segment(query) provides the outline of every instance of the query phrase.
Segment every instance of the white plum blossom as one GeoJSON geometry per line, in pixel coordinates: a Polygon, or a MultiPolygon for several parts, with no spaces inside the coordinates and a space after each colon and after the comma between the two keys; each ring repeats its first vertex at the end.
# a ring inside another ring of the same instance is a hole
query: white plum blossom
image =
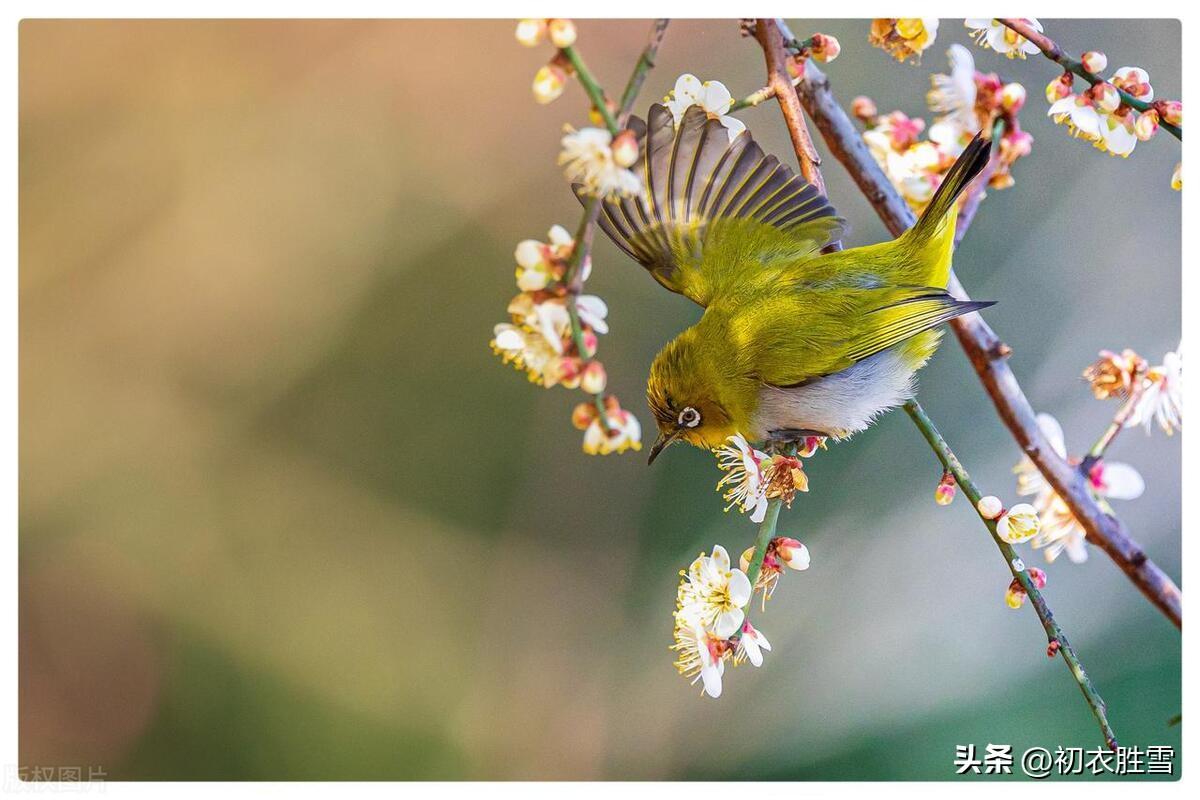
{"type": "MultiPolygon", "coordinates": [[[[997,19],[967,18],[964,25],[972,31],[970,35],[981,47],[990,48],[1009,58],[1022,58],[1040,52],[1035,44],[1006,26],[997,19]]],[[[1040,34],[1044,28],[1037,19],[1029,18],[1022,20],[1040,34]]]]}
{"type": "Polygon", "coordinates": [[[702,625],[676,623],[675,642],[670,648],[680,653],[674,665],[683,676],[693,678],[692,684],[701,680],[704,694],[714,699],[719,698],[722,692],[722,682],[729,645],[727,641],[716,636],[702,625]]]}
{"type": "Polygon", "coordinates": [[[683,577],[679,590],[676,618],[693,626],[700,625],[710,630],[721,639],[727,639],[740,629],[745,619],[744,609],[751,597],[751,585],[745,573],[740,569],[732,567],[727,551],[721,545],[715,545],[711,556],[702,555],[695,559],[683,577]]]}
{"type": "Polygon", "coordinates": [[[751,522],[761,523],[765,517],[767,506],[766,485],[763,479],[761,463],[768,458],[767,454],[751,447],[743,436],[736,434],[728,438],[729,443],[715,450],[719,468],[726,473],[717,484],[718,492],[725,486],[724,498],[727,503],[726,511],[736,506],[743,512],[751,512],[751,522]]]}
{"type": "Polygon", "coordinates": [[[1058,100],[1051,105],[1047,113],[1057,124],[1066,124],[1071,135],[1094,142],[1103,142],[1102,124],[1100,114],[1088,98],[1084,95],[1071,94],[1058,100]]]}
{"type": "Polygon", "coordinates": [[[588,127],[577,130],[568,125],[564,127],[565,133],[561,141],[562,149],[558,159],[559,165],[564,166],[568,180],[581,183],[586,193],[600,197],[630,196],[640,192],[641,182],[634,173],[616,162],[612,149],[612,135],[607,129],[588,127]]]}
{"type": "Polygon", "coordinates": [[[737,643],[737,647],[734,659],[736,664],[747,660],[757,668],[763,664],[763,652],[772,650],[770,643],[762,632],[753,627],[747,620],[742,627],[742,634],[737,643]]]}
{"type": "MultiPolygon", "coordinates": [[[[1013,469],[1017,476],[1017,493],[1023,496],[1034,495],[1033,504],[1037,510],[1041,525],[1037,535],[1032,538],[1032,547],[1043,550],[1047,561],[1052,562],[1064,551],[1072,562],[1081,563],[1087,559],[1085,538],[1086,532],[1065,502],[1052,488],[1030,458],[1026,457],[1013,469]]],[[[1133,500],[1142,495],[1145,487],[1144,480],[1134,467],[1124,463],[1102,459],[1094,464],[1088,472],[1089,489],[1099,499],[1133,500]]],[[[1037,417],[1039,427],[1050,446],[1060,457],[1067,459],[1067,451],[1062,427],[1053,416],[1042,412],[1037,417]]]]}
{"type": "Polygon", "coordinates": [[[733,103],[733,97],[723,83],[714,80],[702,82],[696,76],[686,73],[678,77],[674,88],[664,101],[664,105],[672,113],[674,124],[678,126],[686,110],[695,104],[704,109],[709,118],[718,120],[727,130],[730,142],[746,129],[746,125],[741,121],[727,114],[733,103]]]}
{"type": "Polygon", "coordinates": [[[932,87],[926,96],[930,110],[944,114],[930,127],[929,138],[937,143],[948,144],[958,141],[964,132],[972,135],[980,129],[976,106],[977,88],[975,80],[975,63],[971,53],[965,46],[955,43],[947,51],[950,68],[949,74],[935,74],[931,76],[932,87]]]}
{"type": "Polygon", "coordinates": [[[621,453],[631,449],[636,451],[641,449],[641,426],[636,416],[624,409],[617,409],[606,414],[611,429],[607,434],[598,416],[592,420],[585,431],[583,445],[584,452],[590,455],[607,455],[613,453],[621,453]]]}
{"type": "Polygon", "coordinates": [[[1167,435],[1171,435],[1182,426],[1182,342],[1176,351],[1166,353],[1162,365],[1151,368],[1145,377],[1146,385],[1142,395],[1126,423],[1126,427],[1144,426],[1148,435],[1151,431],[1152,423],[1156,422],[1167,435]]]}

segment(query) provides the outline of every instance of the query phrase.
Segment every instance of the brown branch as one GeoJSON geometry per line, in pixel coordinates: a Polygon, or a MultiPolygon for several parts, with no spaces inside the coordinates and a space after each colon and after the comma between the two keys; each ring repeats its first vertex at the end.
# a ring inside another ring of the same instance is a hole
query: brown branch
{"type": "MultiPolygon", "coordinates": [[[[1102,77],[1086,70],[1081,62],[1068,54],[1055,42],[1043,33],[1038,32],[1023,19],[1009,19],[997,18],[997,21],[1031,42],[1050,60],[1062,66],[1066,71],[1084,78],[1091,86],[1104,81],[1102,77]]],[[[1122,103],[1142,112],[1153,110],[1153,105],[1133,96],[1122,90],[1118,89],[1122,103]]],[[[1181,127],[1169,123],[1161,119],[1159,125],[1182,142],[1181,127]]]]}
{"type": "MultiPolygon", "coordinates": [[[[1085,530],[1088,540],[1107,553],[1137,587],[1177,627],[1181,627],[1181,591],[1165,573],[1150,560],[1122,522],[1099,505],[1087,487],[1085,476],[1055,452],[1038,428],[1035,413],[1005,359],[1012,353],[977,312],[952,320],[952,328],[1000,416],[1015,440],[1066,503],[1085,530]]],[[[821,133],[831,153],[845,167],[892,234],[898,236],[917,219],[870,154],[856,127],[836,100],[827,78],[809,61],[798,89],[800,100],[821,133]]],[[[952,272],[948,289],[958,299],[969,299],[964,288],[952,272]]]]}
{"type": "Polygon", "coordinates": [[[785,39],[775,19],[757,19],[755,27],[755,34],[764,52],[768,75],[767,86],[772,90],[781,108],[799,163],[801,175],[823,195],[828,194],[819,168],[821,162],[804,120],[802,107],[787,70],[788,55],[784,43],[785,39]]]}

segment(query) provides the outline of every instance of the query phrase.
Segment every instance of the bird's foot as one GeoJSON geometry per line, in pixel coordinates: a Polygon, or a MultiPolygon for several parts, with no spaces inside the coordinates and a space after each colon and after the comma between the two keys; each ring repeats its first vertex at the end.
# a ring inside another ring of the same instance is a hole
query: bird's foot
{"type": "Polygon", "coordinates": [[[789,446],[794,445],[799,450],[804,450],[810,444],[809,440],[815,437],[823,439],[829,437],[827,433],[810,429],[784,428],[786,429],[776,429],[768,431],[765,443],[772,452],[784,452],[789,446]]]}

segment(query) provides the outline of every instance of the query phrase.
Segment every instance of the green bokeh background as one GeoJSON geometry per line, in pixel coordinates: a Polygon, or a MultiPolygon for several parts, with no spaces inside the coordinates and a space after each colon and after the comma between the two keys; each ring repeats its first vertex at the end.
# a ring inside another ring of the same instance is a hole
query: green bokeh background
{"type": "MultiPolygon", "coordinates": [[[[722,514],[711,455],[678,447],[650,470],[643,456],[586,457],[568,417],[576,395],[533,388],[487,350],[511,294],[514,242],[578,220],[578,208],[554,163],[562,123],[586,124],[586,101],[576,85],[552,106],[534,105],[527,87],[549,50],[518,47],[509,21],[118,22],[26,21],[20,27],[20,763],[101,767],[110,779],[683,778],[948,779],[956,743],[1096,747],[1099,734],[1067,670],[1049,659],[1033,610],[1004,607],[1007,570],[964,501],[942,509],[931,501],[940,469],[908,420],[898,413],[810,462],[811,486],[781,525],[811,547],[812,569],[787,578],[760,621],[776,648],[763,668],[727,672],[725,696],[712,702],[674,674],[668,649],[676,571],[716,541],[739,553],[755,533],[746,518],[722,514]]],[[[987,198],[955,262],[973,296],[1000,301],[986,316],[1015,351],[1011,363],[1033,405],[1060,418],[1075,453],[1089,446],[1115,409],[1093,399],[1078,374],[1100,348],[1132,347],[1154,360],[1179,342],[1181,197],[1167,186],[1181,147],[1164,133],[1123,161],[1094,151],[1045,119],[1042,89],[1055,73],[1042,58],[1014,62],[972,46],[978,67],[1026,84],[1034,154],[1015,166],[1016,187],[987,198]]],[[[1102,692],[1123,743],[1180,745],[1181,638],[1098,549],[1085,565],[1050,565],[1047,597],[1102,692]]],[[[699,313],[687,300],[665,293],[606,242],[598,242],[590,289],[609,302],[612,332],[600,342],[613,390],[648,424],[640,394],[655,351],[699,313]]],[[[920,398],[985,489],[1011,499],[1017,451],[952,339],[922,374],[920,398]]],[[[868,21],[793,21],[794,30],[838,35],[843,55],[826,69],[843,102],[859,94],[929,120],[923,97],[951,42],[970,43],[960,21],[946,19],[922,66],[899,65],[866,44],[868,21]]],[[[664,95],[682,71],[722,80],[739,96],[762,85],[762,53],[729,20],[674,22],[638,107],[664,95]]],[[[1146,495],[1117,509],[1167,573],[1180,576],[1180,436],[1122,435],[1111,456],[1135,464],[1148,481],[1146,495]]],[[[1142,65],[1161,97],[1180,96],[1180,25],[1175,21],[1042,21],[1067,50],[1104,49],[1112,66],[1142,65]]],[[[610,89],[623,83],[646,35],[645,21],[580,21],[581,51],[610,89]]],[[[848,245],[876,242],[887,233],[835,161],[825,159],[830,195],[854,226],[848,245]]],[[[792,160],[786,131],[773,102],[741,114],[765,148],[792,160]]]]}

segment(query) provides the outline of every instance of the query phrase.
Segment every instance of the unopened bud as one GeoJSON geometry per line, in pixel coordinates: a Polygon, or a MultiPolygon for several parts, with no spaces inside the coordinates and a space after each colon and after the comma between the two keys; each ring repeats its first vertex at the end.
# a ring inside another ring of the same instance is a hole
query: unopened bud
{"type": "Polygon", "coordinates": [[[812,56],[818,61],[824,63],[833,61],[840,53],[840,43],[834,36],[818,33],[813,35],[812,56]]]}
{"type": "Polygon", "coordinates": [[[548,33],[551,41],[555,47],[562,48],[570,47],[576,41],[577,33],[574,23],[569,19],[551,19],[548,24],[548,33]]]}
{"type": "Polygon", "coordinates": [[[1027,573],[1031,581],[1036,588],[1040,590],[1045,588],[1047,584],[1047,574],[1042,570],[1036,567],[1028,567],[1027,573]]]}
{"type": "Polygon", "coordinates": [[[1173,190],[1182,191],[1182,179],[1181,162],[1176,164],[1176,166],[1173,172],[1170,185],[1173,190]]]}
{"type": "Polygon", "coordinates": [[[1081,62],[1084,69],[1088,72],[1094,74],[1098,74],[1105,70],[1107,66],[1107,59],[1104,53],[1097,51],[1086,51],[1081,58],[1081,62]]]}
{"type": "Polygon", "coordinates": [[[948,471],[944,473],[935,490],[935,502],[939,505],[946,506],[952,503],[957,491],[957,487],[955,477],[948,471]]]}
{"type": "Polygon", "coordinates": [[[756,549],[752,546],[743,551],[739,561],[740,569],[744,572],[748,572],[752,560],[756,549]]]}
{"type": "Polygon", "coordinates": [[[810,556],[806,546],[797,540],[789,537],[778,537],[773,540],[774,550],[778,560],[790,568],[799,571],[808,570],[810,563],[810,556]]]}
{"type": "Polygon", "coordinates": [[[605,390],[607,379],[606,372],[602,364],[597,361],[591,361],[584,369],[581,380],[580,387],[585,393],[596,395],[600,394],[605,390]]]}
{"type": "Polygon", "coordinates": [[[1161,119],[1171,125],[1182,126],[1182,105],[1181,101],[1159,101],[1154,104],[1154,107],[1157,111],[1161,119]]]}
{"type": "Polygon", "coordinates": [[[1046,98],[1049,103],[1053,103],[1070,95],[1073,83],[1073,77],[1071,73],[1064,73],[1051,81],[1046,88],[1046,98]]]}
{"type": "Polygon", "coordinates": [[[1159,126],[1159,116],[1156,111],[1150,110],[1139,115],[1135,123],[1134,129],[1137,137],[1140,141],[1147,141],[1153,137],[1159,126]]]}
{"type": "Polygon", "coordinates": [[[598,416],[596,408],[592,403],[586,402],[581,402],[573,409],[571,418],[573,426],[579,430],[585,430],[598,416]]]}
{"type": "Polygon", "coordinates": [[[852,102],[852,112],[856,118],[865,123],[877,117],[878,113],[876,105],[871,98],[864,96],[857,96],[852,102]]]}
{"type": "Polygon", "coordinates": [[[615,137],[611,146],[614,161],[620,166],[627,168],[636,163],[638,156],[638,146],[636,136],[632,130],[624,130],[615,137]]]}
{"type": "Polygon", "coordinates": [[[977,506],[977,510],[982,517],[989,520],[997,518],[1003,512],[1003,505],[1000,499],[995,496],[985,496],[978,501],[977,506]]]}
{"type": "Polygon", "coordinates": [[[518,21],[515,34],[518,42],[527,47],[533,47],[539,44],[546,32],[546,19],[523,19],[518,21]]]}
{"type": "Polygon", "coordinates": [[[582,341],[583,339],[583,351],[579,354],[585,358],[591,358],[597,352],[598,346],[598,338],[594,331],[588,329],[583,332],[582,341]]]}
{"type": "Polygon", "coordinates": [[[529,239],[519,242],[515,250],[514,255],[517,264],[524,269],[534,269],[544,264],[544,255],[545,249],[543,243],[538,241],[529,239]]]}
{"type": "Polygon", "coordinates": [[[1021,608],[1027,599],[1027,595],[1025,591],[1018,581],[1014,579],[1010,584],[1006,592],[1005,601],[1008,606],[1013,609],[1017,609],[1021,608]]]}
{"type": "Polygon", "coordinates": [[[567,74],[560,68],[552,65],[545,65],[535,75],[532,88],[535,100],[541,104],[547,104],[555,100],[563,93],[567,74]]]}
{"type": "Polygon", "coordinates": [[[1119,93],[1115,86],[1107,82],[1099,82],[1091,90],[1091,95],[1097,109],[1102,112],[1106,113],[1110,113],[1114,111],[1120,106],[1121,98],[1119,93]]]}
{"type": "Polygon", "coordinates": [[[1001,104],[1004,109],[1010,112],[1014,113],[1020,110],[1026,99],[1026,91],[1021,84],[1013,82],[1005,85],[1001,92],[1001,104]]]}

